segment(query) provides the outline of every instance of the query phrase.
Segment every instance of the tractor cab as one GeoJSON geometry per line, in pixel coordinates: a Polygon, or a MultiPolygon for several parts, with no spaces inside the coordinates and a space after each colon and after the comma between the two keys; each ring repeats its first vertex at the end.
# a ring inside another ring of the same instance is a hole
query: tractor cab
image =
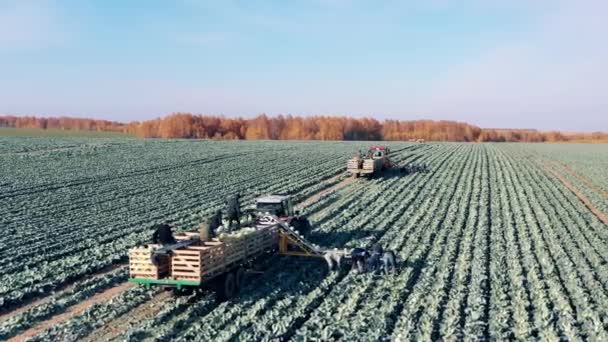
{"type": "Polygon", "coordinates": [[[382,146],[371,146],[368,152],[368,157],[372,159],[380,159],[384,158],[388,155],[389,151],[388,147],[382,146]]]}
{"type": "Polygon", "coordinates": [[[288,195],[267,195],[256,199],[253,211],[256,218],[256,224],[263,226],[269,223],[265,219],[269,214],[277,217],[282,222],[292,227],[302,235],[307,235],[312,228],[307,218],[299,213],[299,211],[294,209],[293,198],[288,195]]]}
{"type": "Polygon", "coordinates": [[[261,214],[269,213],[276,216],[280,218],[293,217],[294,215],[294,211],[293,204],[291,196],[285,195],[268,195],[256,199],[255,207],[255,211],[261,214]]]}

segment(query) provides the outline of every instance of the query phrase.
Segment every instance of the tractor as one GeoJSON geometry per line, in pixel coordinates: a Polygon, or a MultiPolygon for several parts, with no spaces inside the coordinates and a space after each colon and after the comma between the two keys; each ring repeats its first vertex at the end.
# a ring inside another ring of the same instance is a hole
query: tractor
{"type": "Polygon", "coordinates": [[[366,175],[370,177],[373,177],[385,170],[392,167],[392,164],[388,156],[391,150],[385,146],[376,145],[371,147],[364,156],[360,153],[348,161],[347,166],[347,172],[351,174],[353,177],[357,178],[362,175],[366,175]]]}

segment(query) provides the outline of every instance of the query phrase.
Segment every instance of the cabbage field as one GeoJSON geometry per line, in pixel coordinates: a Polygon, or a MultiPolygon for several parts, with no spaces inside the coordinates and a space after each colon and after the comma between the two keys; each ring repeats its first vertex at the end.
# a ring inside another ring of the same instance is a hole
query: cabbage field
{"type": "Polygon", "coordinates": [[[360,149],[367,149],[369,142],[313,142],[149,140],[122,138],[0,138],[0,340],[65,341],[320,341],[530,340],[608,340],[608,145],[558,144],[389,143],[394,161],[430,164],[430,172],[409,174],[389,173],[373,179],[348,180],[344,174],[347,159],[360,149]],[[127,249],[150,240],[153,224],[167,220],[183,230],[191,229],[224,204],[225,197],[240,190],[246,205],[258,194],[290,193],[306,204],[302,209],[314,225],[309,239],[320,246],[350,248],[365,244],[365,238],[374,235],[385,248],[394,250],[402,261],[397,273],[386,276],[344,271],[329,273],[323,261],[276,256],[262,271],[252,275],[242,292],[230,301],[217,302],[212,292],[176,297],[158,288],[147,289],[127,283],[127,249]]]}

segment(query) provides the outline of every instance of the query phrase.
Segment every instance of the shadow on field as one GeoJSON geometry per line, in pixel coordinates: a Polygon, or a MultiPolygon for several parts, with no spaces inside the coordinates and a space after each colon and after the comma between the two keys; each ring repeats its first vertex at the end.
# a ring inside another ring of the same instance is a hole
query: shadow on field
{"type": "Polygon", "coordinates": [[[337,248],[339,249],[344,248],[344,244],[349,241],[354,240],[359,240],[373,235],[378,233],[378,231],[368,230],[356,230],[347,232],[343,231],[335,231],[331,232],[319,231],[312,231],[307,237],[308,240],[323,247],[328,248],[337,248]]]}
{"type": "Polygon", "coordinates": [[[412,277],[417,277],[427,265],[427,264],[426,260],[422,259],[417,259],[413,260],[407,260],[399,264],[400,269],[408,268],[412,268],[412,277]]]}

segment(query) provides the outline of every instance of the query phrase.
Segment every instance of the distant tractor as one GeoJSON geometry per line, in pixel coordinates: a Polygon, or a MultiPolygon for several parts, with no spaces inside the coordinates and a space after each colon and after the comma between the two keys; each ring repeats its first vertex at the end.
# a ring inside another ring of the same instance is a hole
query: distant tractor
{"type": "Polygon", "coordinates": [[[371,146],[367,153],[363,156],[361,153],[348,161],[347,166],[347,172],[356,178],[362,175],[367,175],[372,177],[393,166],[388,156],[391,151],[385,146],[381,146],[377,145],[375,146],[371,146]]]}

